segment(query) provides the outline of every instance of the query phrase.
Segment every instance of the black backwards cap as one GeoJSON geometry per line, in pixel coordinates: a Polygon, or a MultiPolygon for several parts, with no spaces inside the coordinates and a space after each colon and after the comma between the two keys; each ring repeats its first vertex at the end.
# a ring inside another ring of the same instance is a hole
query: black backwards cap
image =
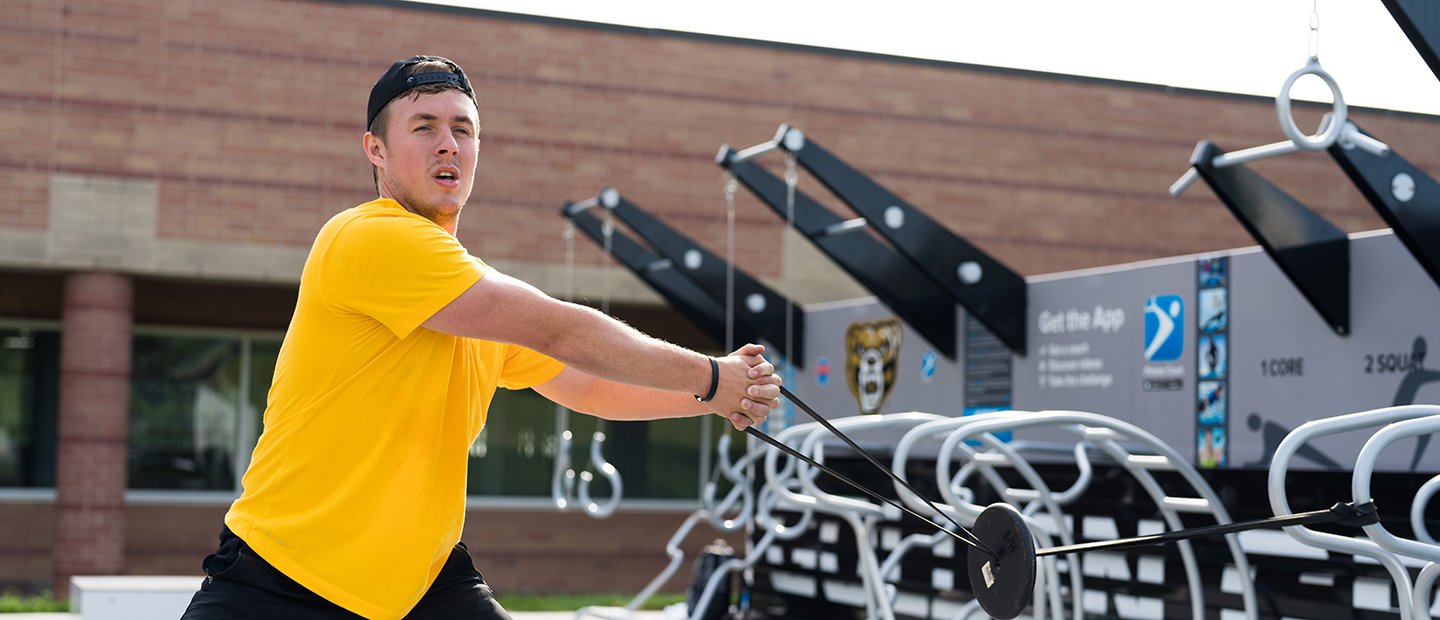
{"type": "Polygon", "coordinates": [[[382,75],[372,88],[369,97],[366,129],[370,127],[378,114],[387,104],[412,89],[423,85],[440,83],[451,84],[461,89],[475,102],[474,92],[466,76],[457,64],[443,57],[424,55],[417,55],[408,59],[397,61],[382,75]],[[453,73],[436,72],[422,73],[406,76],[405,72],[413,65],[427,61],[434,61],[443,63],[449,66],[453,73]]]}

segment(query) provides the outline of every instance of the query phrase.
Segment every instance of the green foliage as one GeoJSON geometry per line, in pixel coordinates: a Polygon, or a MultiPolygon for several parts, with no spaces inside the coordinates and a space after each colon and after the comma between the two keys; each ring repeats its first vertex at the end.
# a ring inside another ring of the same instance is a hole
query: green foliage
{"type": "Polygon", "coordinates": [[[68,601],[56,600],[49,591],[34,595],[24,595],[9,591],[0,593],[0,613],[68,612],[68,601]]]}
{"type": "MultiPolygon", "coordinates": [[[[522,593],[499,593],[496,598],[509,611],[572,611],[589,606],[623,607],[633,598],[634,594],[544,594],[522,593]]],[[[661,593],[653,596],[642,606],[642,610],[659,610],[668,605],[685,601],[684,594],[667,594],[661,593]]]]}

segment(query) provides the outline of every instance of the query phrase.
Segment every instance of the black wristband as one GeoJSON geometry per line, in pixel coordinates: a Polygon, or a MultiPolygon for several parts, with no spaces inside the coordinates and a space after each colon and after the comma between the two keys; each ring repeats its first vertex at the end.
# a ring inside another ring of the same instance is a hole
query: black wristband
{"type": "Polygon", "coordinates": [[[704,397],[695,394],[696,401],[703,403],[707,403],[711,401],[716,394],[718,388],[719,376],[718,364],[715,358],[711,357],[709,359],[711,371],[711,382],[709,390],[704,397]]]}

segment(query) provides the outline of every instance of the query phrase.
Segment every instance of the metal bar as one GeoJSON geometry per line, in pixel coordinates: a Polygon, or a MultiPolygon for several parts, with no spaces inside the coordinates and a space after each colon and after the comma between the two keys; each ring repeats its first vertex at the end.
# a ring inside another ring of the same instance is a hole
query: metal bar
{"type": "Polygon", "coordinates": [[[755,157],[777,150],[780,146],[779,140],[772,140],[767,142],[744,149],[734,153],[733,157],[739,161],[747,161],[755,157]]]}
{"type": "Polygon", "coordinates": [[[945,293],[961,305],[1012,351],[1020,355],[1025,355],[1027,284],[1021,275],[826,149],[794,127],[782,124],[775,139],[781,149],[793,154],[798,162],[833,193],[859,214],[906,259],[945,293]]]}
{"type": "MultiPolygon", "coordinates": [[[[612,188],[603,188],[600,194],[601,203],[650,244],[658,254],[671,260],[676,267],[673,271],[690,280],[720,308],[724,307],[727,284],[727,262],[689,237],[675,230],[656,217],[637,206],[612,188]]],[[[736,323],[743,324],[800,368],[804,368],[804,310],[797,304],[789,303],[785,297],[742,269],[733,268],[733,278],[736,323]],[[786,323],[787,306],[793,331],[787,334],[786,323]],[[786,350],[791,342],[794,350],[786,350]]]]}
{"type": "MultiPolygon", "coordinates": [[[[847,222],[804,192],[796,190],[794,194],[794,228],[913,328],[942,354],[952,360],[956,359],[958,344],[957,312],[954,302],[892,248],[869,235],[859,234],[827,235],[826,231],[847,222]]],[[[728,146],[721,148],[716,161],[783,219],[787,218],[787,187],[783,181],[754,162],[735,158],[735,151],[728,146]]]]}
{"type": "Polygon", "coordinates": [[[1435,75],[1440,79],[1440,55],[1436,52],[1440,45],[1440,5],[1430,0],[1381,0],[1397,23],[1435,75]]]}
{"type": "Polygon", "coordinates": [[[864,218],[855,218],[831,225],[825,228],[822,234],[826,236],[830,236],[855,232],[862,230],[867,227],[868,223],[864,218]]]}
{"type": "MultiPolygon", "coordinates": [[[[673,308],[719,346],[725,342],[725,320],[723,307],[715,302],[704,290],[675,270],[672,263],[639,244],[626,233],[617,228],[611,234],[611,252],[613,257],[658,293],[673,308]]],[[[573,202],[562,211],[577,227],[598,244],[603,244],[603,223],[595,213],[584,208],[572,209],[573,202]]],[[[754,341],[758,336],[751,328],[736,324],[737,338],[754,341]]]]}
{"type": "Polygon", "coordinates": [[[1386,147],[1384,156],[1362,147],[1368,140],[1380,144],[1356,126],[1354,144],[1363,148],[1348,149],[1342,143],[1331,146],[1328,152],[1378,213],[1394,231],[1396,236],[1435,283],[1440,286],[1440,184],[1422,170],[1386,147]]]}
{"type": "Polygon", "coordinates": [[[1337,334],[1347,335],[1350,327],[1350,267],[1348,238],[1343,231],[1259,175],[1242,166],[1216,167],[1212,162],[1224,152],[1207,141],[1200,141],[1192,157],[1192,165],[1237,219],[1258,242],[1281,270],[1337,334]]]}

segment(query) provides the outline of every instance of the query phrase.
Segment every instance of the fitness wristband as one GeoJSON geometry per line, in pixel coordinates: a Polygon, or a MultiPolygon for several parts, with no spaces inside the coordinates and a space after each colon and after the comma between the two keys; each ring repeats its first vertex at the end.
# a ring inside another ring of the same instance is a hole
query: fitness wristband
{"type": "Polygon", "coordinates": [[[718,364],[715,358],[711,357],[709,359],[711,371],[711,382],[710,387],[705,396],[694,395],[697,401],[703,403],[709,403],[714,397],[718,388],[719,375],[718,364]]]}

